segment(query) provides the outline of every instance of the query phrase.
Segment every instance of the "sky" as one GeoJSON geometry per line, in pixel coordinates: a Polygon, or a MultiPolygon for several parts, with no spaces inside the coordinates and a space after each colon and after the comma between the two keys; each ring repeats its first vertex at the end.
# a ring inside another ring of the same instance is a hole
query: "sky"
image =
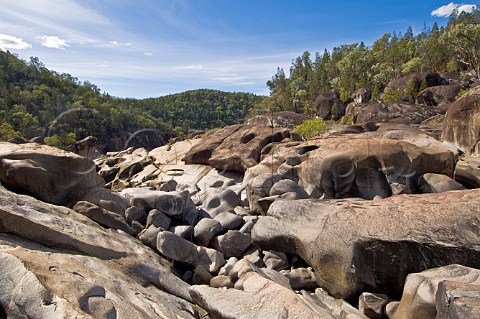
{"type": "Polygon", "coordinates": [[[435,22],[445,26],[453,9],[468,11],[480,5],[479,1],[457,2],[426,0],[378,1],[356,0],[325,1],[321,0],[83,0],[0,0],[0,50],[9,51],[28,61],[32,57],[38,57],[48,69],[70,74],[82,81],[89,81],[111,96],[135,98],[156,97],[188,90],[204,88],[268,95],[267,81],[275,74],[278,66],[288,70],[293,60],[307,50],[312,53],[332,50],[335,46],[363,41],[367,46],[387,32],[404,32],[410,25],[417,34],[435,22]]]}

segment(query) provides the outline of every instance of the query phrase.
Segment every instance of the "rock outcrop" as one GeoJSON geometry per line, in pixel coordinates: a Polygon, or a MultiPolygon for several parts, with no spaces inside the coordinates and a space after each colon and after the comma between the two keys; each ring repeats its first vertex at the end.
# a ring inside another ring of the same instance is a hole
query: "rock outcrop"
{"type": "Polygon", "coordinates": [[[207,164],[220,170],[244,172],[248,168],[256,165],[260,160],[260,156],[263,148],[269,144],[275,142],[279,142],[290,136],[289,130],[281,128],[273,128],[265,126],[241,126],[237,125],[224,128],[205,138],[203,142],[193,147],[185,156],[183,160],[187,164],[207,164]]]}
{"type": "Polygon", "coordinates": [[[448,192],[440,194],[408,195],[397,196],[379,201],[357,201],[353,200],[333,201],[306,200],[274,202],[270,207],[266,217],[261,217],[252,229],[252,243],[263,249],[279,251],[289,254],[297,253],[313,268],[318,284],[335,297],[348,299],[355,298],[363,291],[385,293],[390,296],[400,296],[405,278],[409,273],[454,263],[458,263],[473,267],[480,267],[480,238],[475,230],[480,226],[478,218],[480,190],[448,192]]]}
{"type": "Polygon", "coordinates": [[[445,116],[444,124],[442,134],[442,140],[453,143],[466,154],[480,156],[480,86],[472,89],[449,107],[445,116]]]}
{"type": "MultiPolygon", "coordinates": [[[[243,290],[230,289],[222,290],[205,286],[192,286],[190,293],[194,301],[203,308],[207,310],[213,318],[243,318],[247,319],[256,318],[260,319],[267,318],[314,318],[319,315],[311,308],[297,295],[291,290],[262,277],[255,273],[251,273],[243,282],[243,290]]],[[[322,319],[335,318],[332,316],[327,316],[325,311],[322,315],[322,319]]]]}
{"type": "Polygon", "coordinates": [[[480,302],[480,270],[453,264],[447,266],[426,270],[420,273],[413,273],[407,276],[403,294],[401,301],[390,308],[389,318],[394,319],[437,318],[475,318],[478,314],[480,302]]]}
{"type": "Polygon", "coordinates": [[[439,114],[443,114],[441,110],[435,107],[426,105],[421,105],[405,102],[378,102],[370,104],[358,106],[352,109],[349,115],[353,116],[354,123],[365,123],[369,122],[380,123],[390,123],[413,124],[419,124],[432,117],[439,114]]]}
{"type": "Polygon", "coordinates": [[[194,318],[197,311],[193,305],[189,303],[188,285],[173,274],[168,263],[148,248],[124,233],[114,230],[106,230],[88,218],[68,208],[46,204],[28,196],[14,194],[0,187],[0,263],[2,271],[0,278],[0,306],[9,318],[68,318],[77,314],[79,318],[194,318]]]}
{"type": "Polygon", "coordinates": [[[11,190],[33,196],[43,201],[57,205],[72,206],[88,194],[104,187],[104,180],[97,174],[94,162],[90,159],[49,146],[32,143],[18,145],[10,143],[0,142],[0,182],[11,190]]]}
{"type": "Polygon", "coordinates": [[[310,118],[310,117],[306,115],[293,112],[285,111],[280,112],[266,113],[262,115],[257,115],[250,118],[245,121],[245,125],[265,126],[274,127],[279,127],[288,128],[292,129],[295,125],[299,125],[304,121],[310,118]]]}
{"type": "Polygon", "coordinates": [[[446,111],[446,106],[455,100],[458,94],[462,88],[459,84],[454,84],[450,85],[443,85],[431,87],[424,90],[419,93],[416,99],[416,104],[420,104],[428,106],[438,106],[437,109],[444,111],[446,111]]]}
{"type": "Polygon", "coordinates": [[[317,116],[324,118],[326,120],[339,120],[345,113],[346,108],[344,103],[340,99],[340,94],[335,91],[333,92],[329,92],[318,95],[314,103],[315,108],[317,116]]]}

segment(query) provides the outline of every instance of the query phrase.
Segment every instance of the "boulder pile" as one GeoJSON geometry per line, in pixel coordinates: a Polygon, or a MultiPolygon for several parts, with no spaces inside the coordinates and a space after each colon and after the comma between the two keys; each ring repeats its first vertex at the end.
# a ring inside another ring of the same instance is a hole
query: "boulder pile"
{"type": "MultiPolygon", "coordinates": [[[[395,318],[476,318],[480,316],[480,218],[480,164],[478,156],[478,100],[474,91],[450,105],[444,125],[444,142],[414,127],[396,122],[345,126],[336,125],[322,137],[300,142],[291,131],[291,126],[238,125],[224,128],[200,139],[177,142],[151,150],[129,148],[121,152],[109,153],[95,160],[35,143],[20,144],[0,143],[0,318],[395,318]],[[472,112],[465,133],[457,116],[472,112]]],[[[366,94],[359,92],[358,104],[366,94]]]]}

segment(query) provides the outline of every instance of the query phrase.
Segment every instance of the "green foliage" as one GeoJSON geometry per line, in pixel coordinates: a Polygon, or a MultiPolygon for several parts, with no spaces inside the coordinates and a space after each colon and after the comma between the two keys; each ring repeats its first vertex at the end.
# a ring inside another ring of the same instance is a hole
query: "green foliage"
{"type": "Polygon", "coordinates": [[[386,101],[393,102],[397,102],[401,100],[402,99],[402,95],[400,91],[396,89],[386,89],[383,95],[383,100],[386,101]]]}
{"type": "MultiPolygon", "coordinates": [[[[410,26],[403,35],[395,33],[385,33],[368,48],[363,43],[343,44],[334,48],[331,53],[325,49],[323,54],[316,52],[314,61],[310,60],[311,54],[307,51],[292,61],[289,78],[282,69],[277,69],[277,73],[267,84],[270,89],[270,99],[267,103],[276,110],[292,110],[305,113],[312,112],[312,107],[318,94],[328,92],[333,89],[340,92],[340,98],[345,102],[349,101],[353,92],[360,88],[364,88],[372,92],[372,102],[380,97],[381,89],[394,79],[417,72],[435,72],[467,70],[472,71],[480,78],[480,12],[476,10],[471,13],[462,12],[453,14],[446,28],[440,27],[435,23],[418,35],[413,35],[413,30],[410,26]]],[[[427,87],[414,88],[412,84],[405,93],[412,102],[415,98],[417,93],[427,87]]],[[[384,96],[388,101],[399,101],[402,97],[401,92],[386,92],[384,96]]]]}
{"type": "Polygon", "coordinates": [[[8,122],[4,122],[0,124],[0,140],[4,140],[4,141],[17,137],[22,137],[22,134],[19,132],[14,130],[13,126],[9,123],[8,122]]]}
{"type": "Polygon", "coordinates": [[[403,64],[402,69],[402,73],[403,75],[407,75],[415,72],[419,72],[421,68],[421,60],[419,57],[415,57],[403,64]]]}
{"type": "Polygon", "coordinates": [[[413,101],[414,103],[419,92],[419,88],[417,82],[412,79],[410,79],[407,84],[407,86],[405,89],[404,96],[403,94],[403,99],[413,103],[413,101]]]}
{"type": "Polygon", "coordinates": [[[428,84],[425,78],[421,83],[420,87],[418,91],[419,92],[420,92],[428,88],[428,84]]]}
{"type": "Polygon", "coordinates": [[[241,123],[255,104],[261,103],[266,98],[247,93],[231,93],[212,90],[197,90],[151,99],[139,100],[114,98],[107,94],[102,94],[100,89],[89,81],[82,82],[68,74],[60,74],[49,70],[36,58],[31,58],[28,63],[8,52],[0,52],[0,117],[4,120],[0,126],[0,139],[5,140],[15,137],[23,137],[28,139],[46,134],[48,143],[58,146],[64,146],[70,141],[66,138],[74,135],[80,140],[92,134],[99,139],[99,144],[112,148],[115,143],[113,139],[128,139],[131,134],[143,129],[152,129],[186,137],[196,132],[232,124],[241,123]]]}
{"type": "Polygon", "coordinates": [[[349,115],[351,116],[344,116],[339,120],[339,124],[344,125],[352,125],[353,123],[353,117],[354,119],[353,115],[349,115]]]}
{"type": "Polygon", "coordinates": [[[468,93],[469,89],[468,88],[466,89],[461,89],[458,94],[457,93],[456,99],[458,99],[463,96],[467,93],[468,93]]]}
{"type": "Polygon", "coordinates": [[[294,127],[294,132],[300,135],[304,140],[308,140],[325,132],[329,131],[329,127],[321,117],[317,117],[315,118],[306,120],[300,124],[294,127]]]}
{"type": "Polygon", "coordinates": [[[44,138],[45,144],[55,147],[59,148],[64,149],[68,146],[73,145],[76,141],[76,134],[72,132],[71,132],[69,133],[68,133],[64,136],[62,136],[55,134],[51,136],[47,137],[44,138]]]}

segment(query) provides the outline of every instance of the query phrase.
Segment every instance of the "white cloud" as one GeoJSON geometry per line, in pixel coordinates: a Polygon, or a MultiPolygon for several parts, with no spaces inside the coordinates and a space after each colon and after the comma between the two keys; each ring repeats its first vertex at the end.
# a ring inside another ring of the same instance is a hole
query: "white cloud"
{"type": "Polygon", "coordinates": [[[114,46],[124,46],[129,47],[133,45],[131,42],[119,42],[115,40],[116,41],[110,41],[109,43],[113,45],[114,46]]]}
{"type": "Polygon", "coordinates": [[[195,65],[180,66],[176,67],[177,69],[184,70],[202,70],[203,68],[203,66],[199,64],[195,65]]]}
{"type": "Polygon", "coordinates": [[[22,39],[14,36],[4,34],[0,34],[0,48],[1,50],[14,49],[18,50],[30,48],[32,45],[26,42],[22,39]]]}
{"type": "Polygon", "coordinates": [[[144,55],[147,56],[152,56],[152,53],[150,52],[145,52],[144,55]]]}
{"type": "Polygon", "coordinates": [[[455,9],[457,9],[459,13],[463,11],[467,12],[471,12],[477,8],[477,6],[473,4],[457,4],[452,2],[448,4],[440,7],[432,11],[431,14],[432,16],[441,17],[449,17],[455,9]]]}
{"type": "Polygon", "coordinates": [[[37,37],[37,38],[41,39],[41,44],[44,46],[49,48],[64,49],[69,46],[65,41],[66,40],[61,39],[56,36],[49,36],[43,35],[45,36],[37,37]]]}
{"type": "Polygon", "coordinates": [[[477,9],[477,6],[473,4],[465,4],[467,5],[462,5],[458,7],[458,12],[462,12],[462,11],[470,13],[477,9]]]}

